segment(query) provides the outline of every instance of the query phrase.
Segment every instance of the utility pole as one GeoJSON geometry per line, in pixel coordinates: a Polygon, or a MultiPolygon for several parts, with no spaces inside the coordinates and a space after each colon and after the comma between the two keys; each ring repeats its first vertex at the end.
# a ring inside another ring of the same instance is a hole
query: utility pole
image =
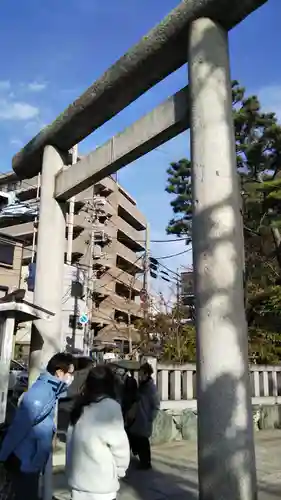
{"type": "MultiPolygon", "coordinates": [[[[66,263],[69,265],[73,264],[72,263],[72,257],[73,235],[74,219],[75,201],[75,196],[69,200],[68,224],[67,251],[66,263]]],[[[76,144],[72,149],[72,165],[76,163],[77,163],[78,151],[78,147],[76,144]]]]}
{"type": "Polygon", "coordinates": [[[133,348],[132,333],[131,311],[132,293],[132,292],[135,281],[135,276],[132,276],[132,278],[130,282],[129,294],[128,303],[128,336],[129,352],[130,356],[133,352],[133,348]]]}
{"type": "Polygon", "coordinates": [[[92,312],[93,304],[94,281],[93,270],[93,256],[95,240],[95,231],[93,226],[91,232],[90,241],[89,246],[90,244],[89,254],[90,252],[89,260],[87,276],[86,283],[87,281],[87,302],[88,322],[85,326],[84,349],[84,354],[89,356],[89,352],[91,341],[90,337],[91,335],[92,312]]]}
{"type": "Polygon", "coordinates": [[[143,284],[143,288],[145,292],[146,296],[145,297],[144,307],[143,309],[144,317],[145,319],[148,315],[149,299],[149,278],[150,268],[149,264],[150,252],[150,227],[149,223],[147,223],[146,228],[145,250],[144,263],[143,284]]]}
{"type": "MultiPolygon", "coordinates": [[[[33,239],[32,244],[32,248],[31,263],[34,263],[35,256],[36,240],[36,236],[38,231],[37,227],[39,218],[39,207],[37,208],[38,212],[34,220],[33,239]]],[[[40,198],[41,175],[39,172],[37,179],[37,186],[36,197],[36,201],[39,202],[40,198]]]]}
{"type": "Polygon", "coordinates": [[[180,296],[180,278],[179,269],[177,269],[176,280],[176,334],[177,348],[179,361],[181,356],[180,350],[181,352],[180,345],[180,296]]]}
{"type": "MultiPolygon", "coordinates": [[[[72,327],[72,333],[71,346],[71,350],[75,349],[76,343],[76,338],[77,320],[79,312],[78,303],[78,297],[75,293],[74,299],[73,318],[74,316],[72,327]]],[[[80,270],[78,266],[76,268],[76,282],[78,283],[80,280],[80,270]]]]}
{"type": "Polygon", "coordinates": [[[87,268],[88,268],[86,280],[87,298],[87,306],[88,322],[85,326],[84,335],[84,354],[89,356],[89,352],[91,341],[90,337],[91,335],[91,331],[92,315],[93,303],[94,281],[95,278],[93,274],[94,251],[95,243],[95,227],[97,220],[97,212],[95,204],[94,195],[94,185],[93,187],[93,202],[88,203],[86,209],[90,215],[89,216],[88,220],[91,226],[89,246],[89,260],[87,268]]]}

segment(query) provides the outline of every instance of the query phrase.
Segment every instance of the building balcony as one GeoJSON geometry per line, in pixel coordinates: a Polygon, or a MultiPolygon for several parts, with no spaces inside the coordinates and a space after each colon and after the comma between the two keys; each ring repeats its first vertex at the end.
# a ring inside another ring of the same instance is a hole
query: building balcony
{"type": "MultiPolygon", "coordinates": [[[[117,257],[119,256],[121,260],[125,263],[126,261],[128,264],[128,268],[132,269],[134,273],[141,272],[143,272],[143,260],[141,256],[139,256],[133,251],[119,241],[113,241],[112,244],[112,248],[111,253],[115,252],[117,257]]],[[[122,269],[127,270],[123,267],[122,265],[122,269]]]]}
{"type": "Polygon", "coordinates": [[[94,251],[94,267],[97,269],[102,268],[100,267],[108,268],[108,269],[115,265],[116,261],[116,257],[114,254],[110,254],[106,252],[103,252],[103,250],[100,246],[96,245],[95,244],[94,251]]]}
{"type": "Polygon", "coordinates": [[[132,290],[133,293],[138,295],[142,289],[143,285],[142,281],[136,277],[129,274],[114,266],[109,269],[110,270],[105,271],[103,275],[99,278],[94,281],[94,289],[96,293],[103,295],[107,295],[115,293],[116,284],[120,284],[132,290]]]}
{"type": "Polygon", "coordinates": [[[118,215],[128,222],[129,225],[133,227],[138,231],[145,230],[147,224],[145,216],[141,213],[139,209],[126,197],[119,190],[118,197],[118,215]]]}
{"type": "Polygon", "coordinates": [[[130,288],[136,293],[138,294],[142,289],[143,288],[143,284],[142,280],[135,276],[130,274],[123,270],[117,267],[113,267],[110,269],[110,273],[117,283],[120,283],[130,288]]]}
{"type": "Polygon", "coordinates": [[[111,275],[111,271],[107,272],[106,272],[99,278],[93,278],[93,291],[98,294],[103,295],[107,295],[111,294],[115,292],[115,281],[113,277],[111,275]]]}
{"type": "Polygon", "coordinates": [[[1,232],[13,237],[19,238],[23,240],[26,240],[32,238],[35,227],[36,228],[37,224],[34,222],[27,222],[25,223],[12,225],[1,229],[1,232]]]}
{"type": "Polygon", "coordinates": [[[144,314],[140,305],[133,301],[130,301],[123,297],[121,297],[116,294],[106,297],[104,305],[108,304],[113,304],[113,307],[118,311],[122,312],[126,314],[130,314],[133,316],[140,317],[144,314]]]}
{"type": "MultiPolygon", "coordinates": [[[[112,324],[113,321],[108,314],[108,311],[106,310],[104,311],[100,309],[95,308],[93,309],[92,320],[93,324],[104,325],[112,324]]],[[[112,310],[109,311],[112,312],[112,310]]]]}
{"type": "Polygon", "coordinates": [[[112,217],[112,223],[114,223],[118,230],[118,234],[117,236],[119,240],[126,246],[128,246],[131,250],[135,252],[139,252],[145,250],[146,231],[142,230],[138,231],[128,223],[122,218],[118,216],[112,217]]]}
{"type": "Polygon", "coordinates": [[[37,176],[33,178],[28,180],[27,182],[23,182],[20,188],[16,190],[16,194],[19,200],[24,201],[32,199],[36,199],[38,186],[38,178],[37,176]]]}
{"type": "MultiPolygon", "coordinates": [[[[82,209],[83,210],[84,205],[88,202],[93,200],[93,187],[91,187],[75,196],[75,209],[76,213],[77,211],[82,209]]],[[[99,190],[101,192],[101,196],[103,196],[107,202],[104,207],[104,213],[106,216],[110,216],[110,217],[116,214],[116,210],[112,205],[110,202],[110,198],[109,200],[106,192],[99,190]]],[[[99,192],[98,192],[94,194],[99,194],[99,192]]],[[[85,215],[87,214],[84,211],[85,215]]]]}
{"type": "Polygon", "coordinates": [[[95,184],[95,193],[97,193],[103,195],[109,194],[115,191],[116,189],[116,183],[111,177],[107,177],[99,181],[95,184]]]}
{"type": "Polygon", "coordinates": [[[116,294],[111,294],[103,299],[100,303],[98,308],[94,308],[94,315],[105,318],[103,319],[108,322],[112,321],[115,317],[117,312],[123,313],[126,316],[130,315],[138,318],[143,316],[143,311],[140,305],[133,301],[130,301],[116,294]]]}

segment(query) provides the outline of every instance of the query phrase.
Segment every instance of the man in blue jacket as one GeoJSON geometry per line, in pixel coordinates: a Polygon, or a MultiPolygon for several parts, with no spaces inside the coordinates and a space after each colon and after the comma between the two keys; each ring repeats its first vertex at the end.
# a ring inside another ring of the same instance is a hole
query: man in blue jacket
{"type": "Polygon", "coordinates": [[[52,449],[53,438],[56,430],[54,421],[56,402],[60,396],[64,393],[73,380],[74,364],[72,356],[66,353],[57,353],[48,363],[46,371],[42,373],[24,396],[17,410],[13,421],[8,430],[1,447],[0,454],[0,462],[4,462],[12,481],[15,496],[13,500],[20,500],[24,497],[30,500],[38,500],[39,475],[44,469],[52,449]]]}

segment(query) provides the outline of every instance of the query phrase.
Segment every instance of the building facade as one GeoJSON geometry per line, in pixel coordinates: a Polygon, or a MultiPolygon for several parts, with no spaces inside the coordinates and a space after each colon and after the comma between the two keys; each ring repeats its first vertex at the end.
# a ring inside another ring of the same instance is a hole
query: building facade
{"type": "Polygon", "coordinates": [[[20,239],[12,237],[0,232],[0,298],[11,292],[19,288],[20,288],[21,278],[21,273],[23,250],[23,245],[20,239]]]}
{"type": "MultiPolygon", "coordinates": [[[[143,314],[140,304],[139,296],[143,286],[143,259],[146,243],[146,219],[138,209],[134,200],[112,177],[102,180],[94,186],[77,195],[72,206],[68,202],[66,207],[67,219],[65,257],[65,263],[69,254],[69,236],[73,234],[70,266],[78,267],[84,274],[87,283],[84,284],[84,295],[89,299],[89,292],[92,299],[92,320],[91,329],[95,337],[102,336],[103,328],[121,322],[133,324],[143,314]]],[[[13,172],[0,176],[0,229],[5,235],[19,239],[24,244],[23,255],[24,282],[27,282],[27,270],[30,263],[36,261],[36,237],[40,218],[36,207],[39,207],[40,193],[40,176],[20,182],[13,172]],[[12,201],[15,193],[17,200],[16,204],[12,201]]],[[[71,311],[68,304],[65,316],[71,316],[68,322],[77,321],[75,308],[71,311]]]]}

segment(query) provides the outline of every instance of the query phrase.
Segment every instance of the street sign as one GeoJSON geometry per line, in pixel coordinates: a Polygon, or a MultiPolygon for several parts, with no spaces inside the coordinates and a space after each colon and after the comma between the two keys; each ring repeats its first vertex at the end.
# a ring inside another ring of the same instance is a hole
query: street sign
{"type": "Polygon", "coordinates": [[[79,318],[79,323],[83,324],[83,325],[87,324],[89,319],[88,320],[88,315],[86,313],[82,313],[79,318]]]}

